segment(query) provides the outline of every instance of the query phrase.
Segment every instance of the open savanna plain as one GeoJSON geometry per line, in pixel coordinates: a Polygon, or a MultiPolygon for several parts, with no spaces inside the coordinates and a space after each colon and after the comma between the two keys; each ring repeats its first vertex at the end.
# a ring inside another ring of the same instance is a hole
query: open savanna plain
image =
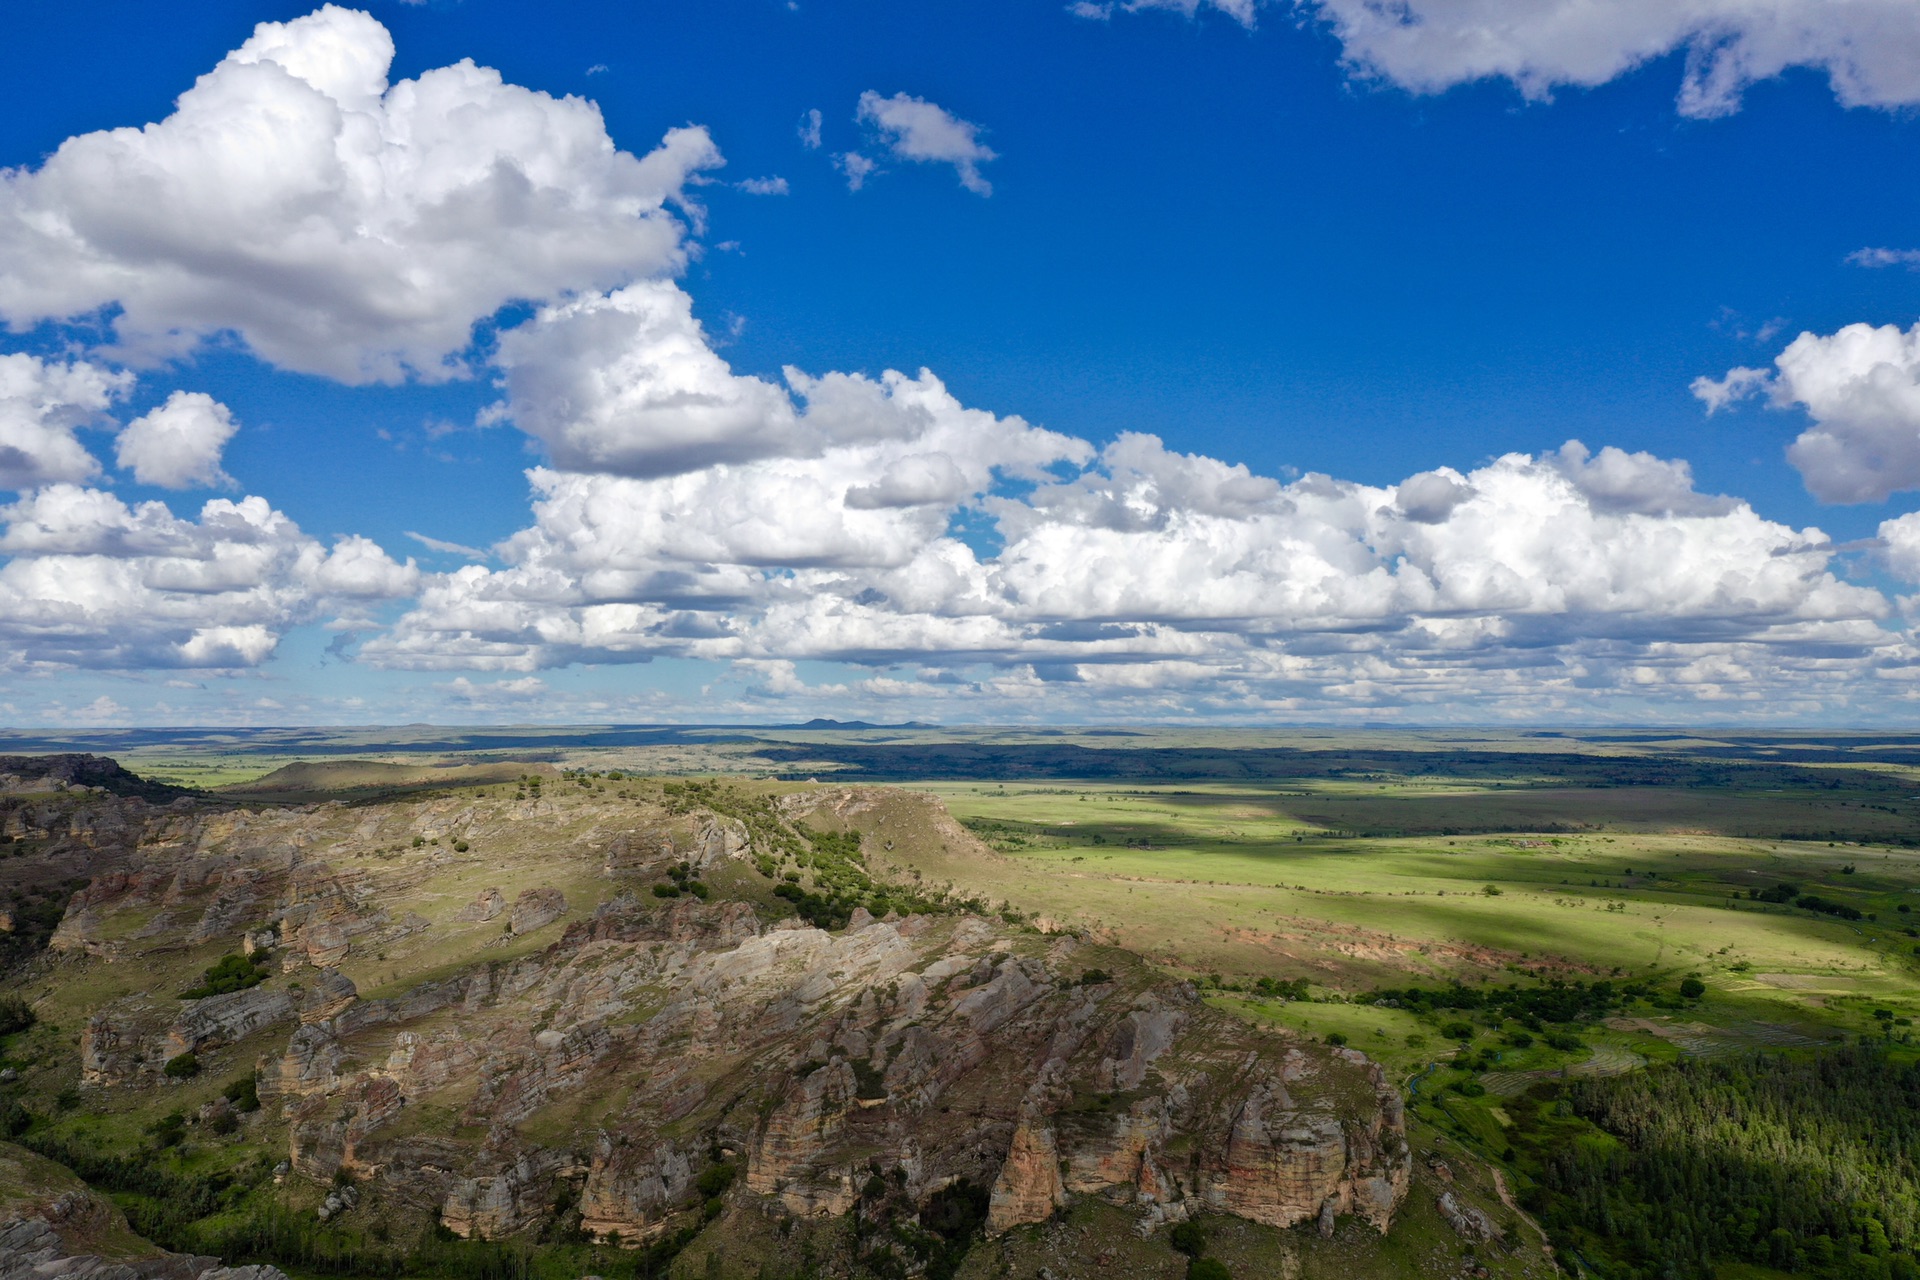
{"type": "MultiPolygon", "coordinates": [[[[1407,1081],[1418,1149],[1499,1170],[1526,1205],[1549,1210],[1556,1150],[1613,1139],[1595,1130],[1553,1129],[1561,1089],[1662,1070],[1716,1067],[1743,1081],[1754,1061],[1821,1061],[1844,1045],[1868,1045],[1888,1063],[1912,1063],[1912,1020],[1920,1010],[1920,788],[1905,758],[1780,763],[1774,749],[1698,758],[1664,744],[1658,752],[1542,761],[1515,752],[1502,767],[1479,753],[1461,770],[1442,752],[1331,769],[1307,756],[1298,775],[1245,778],[1171,777],[1165,759],[1141,776],[991,780],[978,777],[920,780],[980,843],[902,839],[888,852],[900,873],[1000,902],[1051,930],[1074,930],[1139,952],[1193,980],[1216,1006],[1293,1033],[1359,1046],[1407,1081]],[[1554,1009],[1552,992],[1579,993],[1554,1009]]],[[[1901,1258],[1881,1271],[1839,1241],[1832,1264],[1776,1240],[1771,1266],[1721,1255],[1697,1274],[1907,1275],[1901,1258]]],[[[1600,1236],[1560,1230],[1564,1260],[1596,1275],[1641,1274],[1600,1236]]],[[[1642,1261],[1668,1246],[1655,1229],[1642,1261]]]]}
{"type": "MultiPolygon", "coordinates": [[[[952,853],[919,858],[920,874],[1000,897],[1056,923],[1097,932],[1204,978],[1305,980],[1317,990],[1348,994],[1418,982],[1696,975],[1757,1012],[1836,1025],[1872,1023],[1866,1004],[1912,1000],[1920,971],[1911,906],[1920,899],[1920,851],[1873,841],[1760,839],[1711,833],[1716,797],[1698,792],[1648,802],[1640,788],[1582,792],[1559,814],[1581,813],[1581,831],[1568,821],[1457,835],[1366,835],[1329,822],[1367,816],[1370,799],[1396,808],[1426,798],[1450,828],[1503,825],[1515,808],[1513,793],[1466,784],[1362,782],[1267,785],[1190,783],[1161,786],[924,783],[996,856],[980,864],[952,853]],[[1861,912],[1855,921],[1753,897],[1784,882],[1861,912]]],[[[1846,833],[1899,835],[1874,822],[1846,833]]],[[[1801,807],[1775,801],[1793,819],[1801,807]]]]}

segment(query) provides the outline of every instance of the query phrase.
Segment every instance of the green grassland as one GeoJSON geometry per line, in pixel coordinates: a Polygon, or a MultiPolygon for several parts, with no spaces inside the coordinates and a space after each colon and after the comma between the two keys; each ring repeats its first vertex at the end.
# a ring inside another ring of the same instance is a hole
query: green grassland
{"type": "MultiPolygon", "coordinates": [[[[1493,1095],[1561,1070],[1605,1074],[1685,1055],[1810,1046],[1892,1029],[1899,1037],[1920,1013],[1920,852],[1871,840],[1872,822],[1845,828],[1853,843],[1746,838],[1713,832],[1720,797],[1697,792],[1665,797],[1674,830],[1659,830],[1637,789],[1616,789],[1612,816],[1591,797],[1590,828],[1574,832],[1511,831],[1444,838],[1339,834],[1318,809],[1330,795],[1355,808],[1427,794],[1458,805],[1508,802],[1511,789],[1468,780],[1349,780],[1135,787],[1108,784],[924,782],[978,841],[901,837],[883,843],[896,872],[1005,905],[1047,928],[1071,928],[1137,951],[1200,982],[1226,1008],[1316,1037],[1337,1033],[1407,1077],[1455,1053],[1433,1018],[1363,1002],[1375,988],[1607,980],[1648,989],[1584,1032],[1577,1049],[1512,1048],[1486,1027],[1468,1049],[1490,1048],[1493,1095]],[[1751,896],[1785,881],[1862,913],[1851,921],[1751,896]],[[1262,979],[1307,982],[1308,1000],[1264,999],[1254,987],[1262,979]],[[1689,976],[1706,984],[1703,999],[1677,1001],[1675,984],[1689,976]]],[[[1853,820],[1858,792],[1835,791],[1832,822],[1853,820]]]]}

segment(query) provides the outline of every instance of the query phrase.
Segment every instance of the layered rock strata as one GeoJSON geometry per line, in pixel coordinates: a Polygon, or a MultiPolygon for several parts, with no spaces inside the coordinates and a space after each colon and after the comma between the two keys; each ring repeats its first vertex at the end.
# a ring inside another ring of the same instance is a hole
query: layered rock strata
{"type": "MultiPolygon", "coordinates": [[[[863,909],[831,933],[785,917],[744,823],[721,814],[578,806],[570,828],[540,809],[555,801],[514,800],[178,816],[73,901],[74,932],[117,945],[165,919],[149,947],[272,951],[281,972],[252,990],[182,1002],[166,991],[133,991],[92,1012],[80,1041],[85,1089],[165,1089],[164,1061],[191,1048],[225,1071],[253,1068],[266,1114],[285,1124],[292,1175],[326,1182],[340,1173],[430,1209],[455,1235],[499,1239],[571,1211],[592,1235],[645,1241],[700,1211],[702,1175],[718,1163],[735,1167],[737,1193],[779,1212],[814,1217],[848,1213],[876,1184],[918,1203],[962,1182],[990,1192],[989,1225],[996,1232],[1050,1217],[1076,1196],[1102,1196],[1155,1222],[1220,1211],[1279,1227],[1356,1217],[1384,1231],[1408,1186],[1409,1158],[1398,1091],[1364,1055],[1251,1029],[1122,953],[964,913],[875,917],[863,909]],[[498,851],[518,835],[539,881],[513,885],[497,855],[461,857],[454,836],[498,851]],[[652,893],[680,863],[699,869],[712,899],[652,893]],[[412,947],[433,958],[429,980],[390,980],[412,947]]],[[[110,963],[82,947],[68,964],[110,963]]]]}

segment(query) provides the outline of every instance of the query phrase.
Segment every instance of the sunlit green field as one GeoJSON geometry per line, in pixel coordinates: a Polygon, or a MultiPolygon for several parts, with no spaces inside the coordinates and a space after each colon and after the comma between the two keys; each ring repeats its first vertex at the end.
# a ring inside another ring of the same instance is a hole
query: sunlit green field
{"type": "MultiPolygon", "coordinates": [[[[1405,838],[1338,837],[1300,815],[1331,793],[1352,799],[1486,795],[1501,788],[1423,779],[1415,783],[1304,783],[1277,787],[1205,784],[1150,788],[1068,784],[921,783],[1001,856],[989,862],[950,856],[920,869],[1064,925],[1092,929],[1187,971],[1226,978],[1305,978],[1334,993],[1455,978],[1474,981],[1523,973],[1582,977],[1696,974],[1743,1017],[1863,1024],[1875,1004],[1910,1014],[1920,1007],[1920,958],[1911,904],[1920,900],[1920,853],[1884,846],[1619,830],[1405,838]],[[1748,893],[1786,880],[1874,917],[1852,922],[1752,900],[1748,893]]],[[[1644,821],[1635,796],[1615,795],[1622,829],[1644,821]]]]}

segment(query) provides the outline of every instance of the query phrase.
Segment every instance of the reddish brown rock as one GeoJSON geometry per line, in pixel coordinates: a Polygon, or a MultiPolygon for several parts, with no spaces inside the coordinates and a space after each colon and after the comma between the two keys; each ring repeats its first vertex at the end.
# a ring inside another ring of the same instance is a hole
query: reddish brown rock
{"type": "Polygon", "coordinates": [[[1051,1126],[1024,1120],[1015,1130],[1009,1151],[992,1188],[986,1230],[995,1235],[1018,1225],[1046,1221],[1068,1203],[1067,1191],[1061,1177],[1059,1154],[1051,1126]]]}

